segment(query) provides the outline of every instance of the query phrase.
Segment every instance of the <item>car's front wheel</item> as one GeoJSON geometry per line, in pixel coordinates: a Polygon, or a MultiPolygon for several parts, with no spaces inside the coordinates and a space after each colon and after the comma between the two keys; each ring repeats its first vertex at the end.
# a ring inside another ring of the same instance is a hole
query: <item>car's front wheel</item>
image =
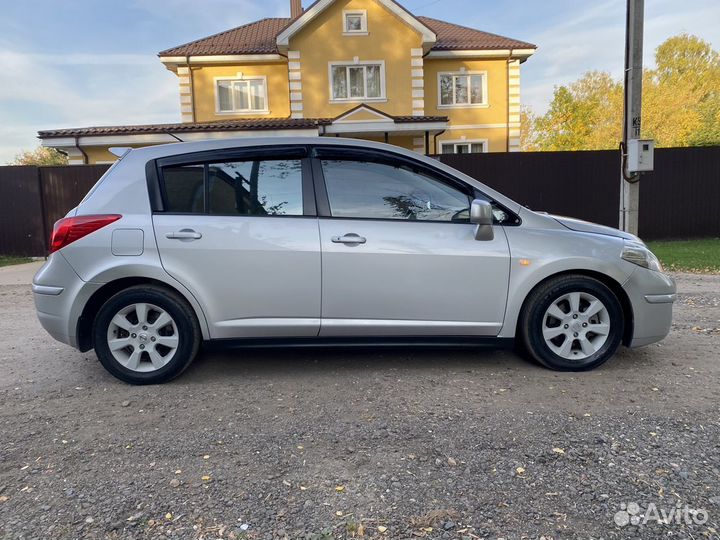
{"type": "Polygon", "coordinates": [[[544,282],[531,293],[525,303],[519,325],[520,338],[528,353],[538,362],[551,369],[566,371],[581,371],[593,369],[607,361],[616,351],[621,343],[624,326],[624,317],[621,303],[611,289],[600,281],[587,276],[577,275],[563,275],[544,282]]]}
{"type": "Polygon", "coordinates": [[[177,376],[187,368],[197,354],[201,339],[199,326],[191,306],[176,293],[153,285],[143,285],[129,288],[116,294],[106,301],[96,316],[93,333],[95,351],[101,363],[114,377],[131,384],[152,384],[166,382],[177,376]]]}

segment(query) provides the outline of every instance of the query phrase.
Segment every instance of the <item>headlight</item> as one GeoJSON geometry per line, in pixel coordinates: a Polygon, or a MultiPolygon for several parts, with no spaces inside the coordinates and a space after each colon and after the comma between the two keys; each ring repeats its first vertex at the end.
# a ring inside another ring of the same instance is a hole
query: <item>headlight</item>
{"type": "Polygon", "coordinates": [[[644,244],[636,242],[626,242],[621,256],[624,260],[651,270],[662,272],[663,270],[660,262],[658,259],[644,244]]]}

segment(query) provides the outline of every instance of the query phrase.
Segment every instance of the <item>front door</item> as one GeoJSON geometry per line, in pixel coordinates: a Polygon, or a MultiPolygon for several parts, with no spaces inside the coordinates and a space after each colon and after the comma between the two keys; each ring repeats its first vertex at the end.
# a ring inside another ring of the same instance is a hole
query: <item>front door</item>
{"type": "Polygon", "coordinates": [[[184,163],[160,163],[160,182],[163,201],[163,210],[152,215],[162,265],[166,271],[190,290],[203,307],[212,338],[317,336],[320,324],[320,250],[318,225],[305,148],[285,149],[280,148],[264,154],[241,152],[205,156],[200,162],[184,163]]]}
{"type": "Polygon", "coordinates": [[[495,238],[490,241],[477,241],[474,237],[475,226],[469,223],[469,207],[474,195],[472,188],[428,169],[423,165],[409,160],[401,164],[391,158],[364,153],[354,157],[352,152],[321,148],[313,165],[315,170],[322,252],[322,313],[321,336],[372,336],[395,335],[422,336],[496,336],[502,326],[506,304],[509,270],[509,246],[502,226],[494,226],[495,238]]]}

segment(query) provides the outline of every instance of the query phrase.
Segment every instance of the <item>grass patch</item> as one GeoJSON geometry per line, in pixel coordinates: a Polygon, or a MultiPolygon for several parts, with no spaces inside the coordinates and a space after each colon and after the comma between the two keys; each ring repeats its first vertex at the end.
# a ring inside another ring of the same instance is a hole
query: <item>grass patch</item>
{"type": "Polygon", "coordinates": [[[666,241],[648,242],[648,246],[662,262],[665,269],[669,270],[702,273],[720,273],[720,238],[713,239],[666,241]]]}
{"type": "Polygon", "coordinates": [[[0,255],[0,267],[12,265],[21,264],[32,262],[32,259],[25,257],[21,257],[0,255]]]}

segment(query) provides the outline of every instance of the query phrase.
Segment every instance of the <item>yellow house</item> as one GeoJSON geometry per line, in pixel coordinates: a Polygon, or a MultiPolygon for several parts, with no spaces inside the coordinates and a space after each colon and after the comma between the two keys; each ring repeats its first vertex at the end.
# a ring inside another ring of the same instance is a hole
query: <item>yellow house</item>
{"type": "Polygon", "coordinates": [[[267,18],[160,52],[158,57],[166,67],[177,75],[182,123],[172,124],[96,127],[40,131],[42,144],[68,153],[71,163],[105,163],[116,159],[107,149],[114,146],[133,147],[171,142],[226,137],[301,135],[344,136],[384,141],[426,154],[518,151],[520,146],[520,65],[535,52],[536,45],[430,18],[414,16],[394,0],[318,0],[303,11],[300,0],[290,0],[291,18],[267,18]]]}

